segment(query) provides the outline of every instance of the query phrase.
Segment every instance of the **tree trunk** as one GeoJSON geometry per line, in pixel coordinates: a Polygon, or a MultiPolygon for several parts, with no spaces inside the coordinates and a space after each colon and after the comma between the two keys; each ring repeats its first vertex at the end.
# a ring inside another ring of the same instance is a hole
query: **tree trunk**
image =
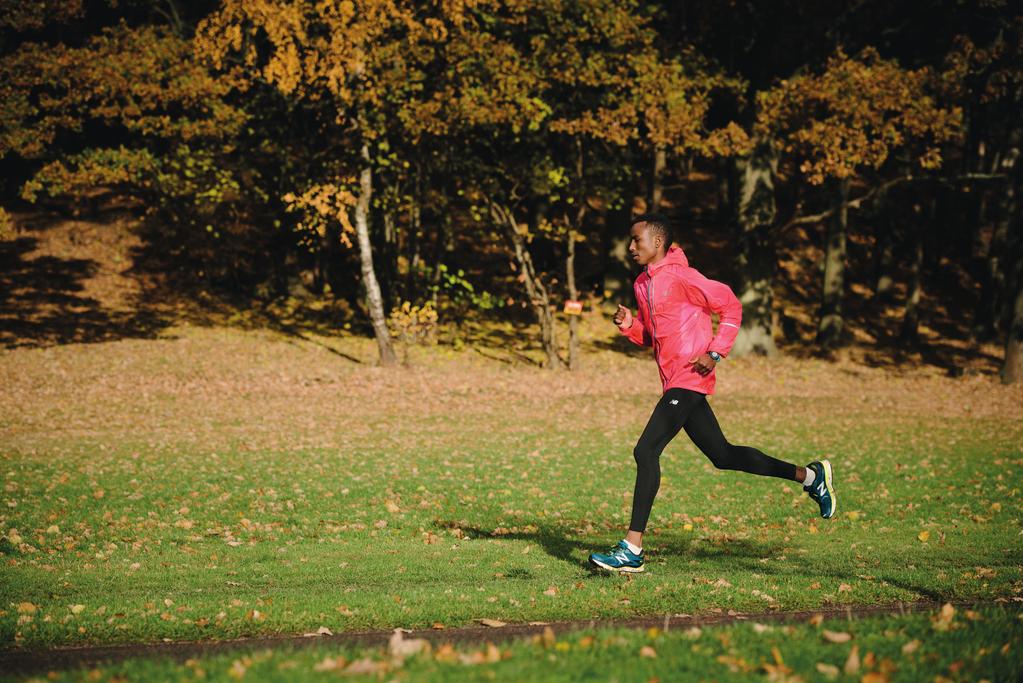
{"type": "MultiPolygon", "coordinates": [[[[576,284],[575,269],[575,257],[576,233],[570,229],[567,236],[566,277],[570,300],[577,301],[579,294],[576,284]]],[[[578,332],[579,316],[573,314],[569,316],[569,341],[568,364],[569,371],[578,369],[578,332]]],[[[584,213],[580,210],[580,219],[584,213]]]]}
{"type": "Polygon", "coordinates": [[[907,290],[907,296],[900,335],[900,339],[905,342],[914,343],[918,341],[919,313],[919,305],[921,294],[922,269],[924,258],[924,248],[922,236],[921,216],[916,214],[912,223],[909,227],[910,251],[912,259],[910,263],[910,275],[907,290]]]}
{"type": "Polygon", "coordinates": [[[417,281],[417,277],[421,264],[422,216],[421,202],[422,198],[421,175],[420,166],[417,162],[415,169],[414,184],[409,213],[409,228],[407,250],[407,256],[409,265],[404,284],[404,295],[405,299],[411,299],[413,287],[417,281]]]}
{"type": "Polygon", "coordinates": [[[844,322],[842,314],[842,301],[844,290],[845,261],[847,248],[848,210],[847,204],[849,187],[849,179],[841,179],[836,182],[832,197],[832,215],[829,220],[825,243],[825,265],[823,278],[822,295],[817,341],[821,348],[830,349],[840,345],[844,330],[844,322]]]}
{"type": "MultiPolygon", "coordinates": [[[[1006,186],[1006,196],[1005,207],[1009,213],[1008,245],[1006,264],[1006,312],[1003,318],[1006,322],[1006,337],[1005,356],[1000,375],[1003,383],[1010,384],[1023,380],[1023,165],[1017,147],[1017,154],[1013,155],[1013,163],[1006,186]]],[[[1023,139],[1023,131],[1016,129],[1011,139],[1018,147],[1023,139]]]]}
{"type": "Polygon", "coordinates": [[[651,178],[651,188],[648,212],[655,212],[659,211],[663,196],[663,177],[666,164],[666,150],[664,146],[659,145],[654,149],[654,154],[651,178]]]}
{"type": "Polygon", "coordinates": [[[381,366],[393,366],[397,362],[386,320],[380,287],[375,274],[369,234],[368,220],[372,191],[372,171],[369,163],[370,159],[368,145],[364,142],[360,152],[365,164],[360,173],[360,192],[355,208],[355,224],[359,247],[359,253],[363,283],[366,291],[368,309],[378,345],[381,366]]]}
{"type": "Polygon", "coordinates": [[[886,303],[892,300],[894,292],[894,279],[892,275],[894,267],[894,252],[895,240],[893,232],[893,227],[890,221],[885,221],[881,227],[877,242],[877,254],[875,298],[879,302],[886,303]]]}
{"type": "Polygon", "coordinates": [[[542,345],[547,358],[545,365],[548,369],[558,369],[564,366],[558,353],[557,346],[555,318],[551,309],[550,298],[546,288],[536,272],[524,236],[520,233],[511,208],[501,204],[490,203],[490,213],[496,224],[502,228],[510,241],[520,270],[520,276],[541,330],[542,345]]]}
{"type": "Polygon", "coordinates": [[[1014,299],[1011,316],[1006,335],[1005,357],[1000,373],[1003,384],[1011,384],[1023,380],[1023,276],[1017,274],[1014,299]]]}
{"type": "Polygon", "coordinates": [[[737,179],[739,183],[736,222],[737,244],[736,268],[738,275],[737,295],[743,306],[742,326],[731,353],[737,356],[753,353],[772,356],[778,352],[773,337],[773,284],[776,266],[775,243],[770,231],[776,217],[774,182],[777,165],[777,156],[769,142],[759,141],[751,155],[736,161],[737,179]]]}

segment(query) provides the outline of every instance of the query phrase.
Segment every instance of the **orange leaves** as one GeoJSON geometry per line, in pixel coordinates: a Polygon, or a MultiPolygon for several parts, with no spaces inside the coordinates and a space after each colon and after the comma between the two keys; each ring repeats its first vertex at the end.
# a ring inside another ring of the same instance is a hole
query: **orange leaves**
{"type": "Polygon", "coordinates": [[[302,213],[304,219],[297,225],[298,230],[313,233],[321,237],[325,236],[330,223],[337,221],[342,227],[339,236],[340,242],[349,248],[352,246],[351,235],[355,233],[355,229],[351,222],[349,210],[357,204],[357,198],[350,188],[355,184],[355,178],[338,178],[334,182],[314,184],[305,189],[301,194],[286,193],[282,198],[289,211],[302,213]]]}
{"type": "Polygon", "coordinates": [[[820,184],[827,178],[847,178],[865,167],[879,168],[897,148],[910,150],[922,168],[936,168],[941,162],[938,144],[959,137],[962,128],[961,113],[957,108],[942,108],[933,98],[934,79],[930,69],[905,70],[893,60],[884,60],[870,47],[854,57],[850,57],[840,50],[833,55],[821,73],[799,76],[782,82],[773,89],[758,95],[759,112],[756,127],[762,134],[775,137],[781,147],[801,160],[800,168],[811,184],[820,184]]]}

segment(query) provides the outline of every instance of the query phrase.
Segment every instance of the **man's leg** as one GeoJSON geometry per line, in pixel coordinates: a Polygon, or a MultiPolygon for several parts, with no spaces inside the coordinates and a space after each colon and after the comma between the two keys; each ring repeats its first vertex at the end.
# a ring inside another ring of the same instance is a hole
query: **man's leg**
{"type": "Polygon", "coordinates": [[[660,473],[659,458],[663,450],[682,428],[694,406],[698,404],[703,395],[683,389],[669,389],[660,399],[634,449],[634,455],[637,465],[631,520],[629,530],[630,534],[641,534],[645,531],[650,512],[660,483],[660,473]]]}
{"type": "Polygon", "coordinates": [[[656,406],[634,450],[637,469],[630,526],[626,537],[607,553],[592,553],[589,558],[591,564],[609,570],[629,573],[645,571],[642,553],[642,538],[660,481],[659,457],[664,448],[681,429],[690,410],[702,395],[684,389],[670,389],[662,397],[656,406]]]}
{"type": "Polygon", "coordinates": [[[793,480],[801,483],[807,493],[819,506],[821,517],[832,518],[837,508],[837,498],[833,485],[833,471],[829,460],[814,461],[804,468],[771,457],[754,448],[729,444],[724,437],[706,398],[693,407],[684,426],[687,433],[700,450],[720,469],[737,470],[759,475],[793,480]]]}
{"type": "Polygon", "coordinates": [[[687,433],[694,443],[711,461],[718,469],[737,470],[763,476],[776,477],[801,482],[797,466],[771,457],[752,447],[731,445],[725,438],[705,396],[701,395],[699,400],[690,411],[684,427],[687,433]]]}

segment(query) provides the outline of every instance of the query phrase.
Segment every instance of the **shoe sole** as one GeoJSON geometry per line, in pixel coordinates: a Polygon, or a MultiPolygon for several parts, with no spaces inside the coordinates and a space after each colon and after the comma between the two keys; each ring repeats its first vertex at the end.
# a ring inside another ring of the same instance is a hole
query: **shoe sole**
{"type": "Polygon", "coordinates": [[[827,516],[822,515],[823,518],[828,519],[832,518],[837,511],[837,497],[834,491],[833,484],[833,473],[831,464],[829,460],[825,459],[822,463],[824,470],[824,480],[825,486],[831,498],[832,504],[831,514],[827,516]]]}
{"type": "Polygon", "coordinates": [[[645,565],[641,565],[640,567],[612,567],[594,559],[590,558],[589,560],[590,564],[602,569],[612,572],[619,573],[641,573],[645,571],[645,565]]]}

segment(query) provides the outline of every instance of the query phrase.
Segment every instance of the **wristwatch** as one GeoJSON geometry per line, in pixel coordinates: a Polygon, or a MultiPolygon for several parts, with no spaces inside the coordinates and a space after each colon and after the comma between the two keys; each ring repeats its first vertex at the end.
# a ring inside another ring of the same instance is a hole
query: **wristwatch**
{"type": "Polygon", "coordinates": [[[721,361],[722,357],[718,352],[714,351],[709,351],[708,354],[712,359],[715,363],[719,363],[721,361]]]}

